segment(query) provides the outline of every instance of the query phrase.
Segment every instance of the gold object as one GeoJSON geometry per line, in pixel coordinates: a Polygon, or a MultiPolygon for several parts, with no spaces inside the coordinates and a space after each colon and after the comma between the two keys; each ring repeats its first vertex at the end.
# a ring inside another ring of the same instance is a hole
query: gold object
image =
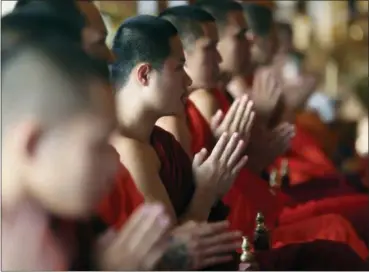
{"type": "Polygon", "coordinates": [[[251,245],[248,239],[248,237],[244,236],[243,235],[243,240],[241,248],[242,248],[242,253],[240,259],[240,260],[242,263],[254,261],[254,256],[251,250],[251,245]]]}
{"type": "Polygon", "coordinates": [[[281,163],[280,172],[280,176],[283,177],[289,174],[289,166],[288,159],[283,159],[281,163]]]}
{"type": "Polygon", "coordinates": [[[262,213],[260,212],[258,212],[256,217],[256,221],[257,225],[256,226],[256,230],[267,230],[267,227],[265,225],[265,219],[262,213]]]}
{"type": "Polygon", "coordinates": [[[270,173],[269,180],[269,186],[272,188],[279,187],[278,180],[278,173],[277,169],[273,168],[270,173]]]}
{"type": "Polygon", "coordinates": [[[266,250],[270,249],[271,245],[270,241],[270,237],[268,229],[265,224],[265,220],[263,214],[259,211],[256,217],[256,227],[254,233],[254,249],[257,251],[262,250],[266,250]]]}
{"type": "Polygon", "coordinates": [[[283,159],[281,163],[280,169],[280,173],[279,188],[280,186],[283,190],[284,189],[288,187],[289,187],[290,183],[289,168],[289,164],[288,159],[283,159]]]}
{"type": "Polygon", "coordinates": [[[252,246],[248,238],[249,237],[243,236],[243,240],[241,248],[242,248],[242,253],[240,257],[240,270],[243,271],[255,271],[259,270],[259,266],[256,261],[255,258],[255,257],[252,251],[252,246]]]}

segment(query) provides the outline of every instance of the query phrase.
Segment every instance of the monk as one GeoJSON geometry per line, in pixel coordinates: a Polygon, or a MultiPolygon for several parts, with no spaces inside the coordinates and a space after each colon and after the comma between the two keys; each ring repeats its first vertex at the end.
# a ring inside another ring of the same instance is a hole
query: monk
{"type": "MultiPolygon", "coordinates": [[[[168,221],[161,208],[155,204],[153,208],[149,205],[144,205],[144,208],[139,208],[137,202],[143,197],[139,194],[135,195],[135,188],[129,182],[122,187],[132,189],[123,192],[124,201],[121,210],[128,211],[124,220],[121,224],[119,230],[111,230],[98,240],[97,256],[92,256],[93,240],[97,233],[105,232],[107,227],[96,218],[90,223],[69,222],[60,218],[53,220],[53,225],[62,230],[66,229],[68,234],[75,235],[79,246],[76,256],[77,261],[71,265],[71,269],[82,270],[94,270],[98,267],[105,270],[131,270],[159,268],[165,270],[189,269],[191,267],[199,267],[207,262],[218,262],[221,258],[212,259],[202,252],[209,249],[203,243],[214,237],[217,243],[227,229],[227,223],[223,222],[212,224],[198,224],[191,222],[175,230],[174,239],[170,239],[168,243],[163,243],[162,238],[158,244],[158,238],[168,226],[168,221]],[[149,220],[145,225],[141,224],[143,218],[149,220]],[[137,243],[137,239],[142,239],[146,244],[137,243]],[[194,244],[194,240],[200,242],[200,247],[194,244]],[[122,247],[126,254],[122,256],[122,247]],[[131,249],[127,252],[127,247],[131,249]]],[[[23,1],[30,5],[27,9],[17,10],[16,15],[12,14],[12,18],[6,21],[12,28],[11,35],[11,43],[23,41],[14,30],[29,38],[33,38],[38,35],[49,35],[55,33],[59,33],[69,39],[81,40],[76,34],[78,30],[69,31],[71,26],[65,23],[62,17],[52,20],[50,14],[44,12],[49,10],[60,11],[60,4],[66,4],[62,10],[77,8],[66,1],[62,2],[43,2],[37,1],[35,6],[33,1],[23,1]],[[43,23],[48,22],[47,32],[42,27],[43,23]],[[58,29],[50,27],[55,25],[58,29]],[[53,9],[55,4],[58,9],[53,9]]],[[[85,48],[93,48],[90,54],[95,55],[98,51],[97,57],[104,59],[112,55],[104,43],[99,42],[106,31],[96,7],[91,3],[81,4],[81,9],[89,20],[87,26],[89,35],[85,35],[85,48]]],[[[122,179],[122,174],[126,173],[125,168],[121,166],[121,174],[116,177],[122,179]]],[[[65,14],[77,14],[74,9],[65,14]]]]}
{"type": "MultiPolygon", "coordinates": [[[[92,60],[75,44],[55,34],[59,29],[52,26],[54,21],[50,18],[49,37],[41,36],[32,42],[23,36],[21,47],[2,47],[2,64],[3,134],[2,219],[2,269],[7,270],[68,270],[72,264],[75,241],[69,239],[68,233],[55,230],[52,226],[53,216],[70,219],[87,218],[93,214],[96,204],[112,183],[110,181],[116,172],[117,160],[107,139],[115,125],[114,106],[106,91],[107,79],[101,72],[100,63],[92,60]],[[100,146],[91,151],[91,146],[100,146]]],[[[142,209],[135,214],[122,233],[120,237],[126,245],[137,244],[134,234],[152,238],[152,242],[143,243],[126,254],[125,268],[139,268],[133,261],[145,262],[146,256],[140,256],[142,249],[150,255],[162,255],[166,247],[161,239],[169,224],[156,224],[157,219],[169,220],[159,205],[148,205],[144,208],[150,212],[145,214],[142,209]],[[148,220],[146,226],[138,223],[148,220]]],[[[15,45],[15,40],[7,41],[17,35],[22,37],[23,33],[13,27],[19,18],[11,18],[11,26],[2,20],[2,40],[15,45]]],[[[34,30],[30,29],[22,29],[26,32],[34,30]]]]}
{"type": "MultiPolygon", "coordinates": [[[[120,155],[120,159],[129,172],[135,185],[145,202],[159,202],[163,204],[175,225],[182,224],[190,220],[199,221],[218,221],[226,219],[226,208],[218,202],[222,195],[229,190],[234,178],[245,163],[247,158],[242,156],[243,144],[236,136],[229,138],[224,134],[209,155],[203,150],[195,156],[193,163],[177,141],[167,132],[155,126],[155,122],[161,117],[180,113],[184,108],[186,87],[191,81],[183,70],[184,58],[182,47],[175,28],[167,21],[151,16],[138,16],[127,20],[120,26],[114,40],[114,53],[117,59],[112,68],[112,76],[117,90],[116,97],[118,112],[119,129],[112,139],[113,144],[120,155]]],[[[220,222],[215,230],[199,229],[197,238],[199,243],[192,251],[196,258],[191,267],[196,269],[233,260],[230,252],[239,247],[239,232],[226,232],[227,223],[220,222]],[[204,254],[199,260],[197,252],[204,254]]],[[[101,210],[100,214],[103,220],[110,225],[117,226],[118,222],[110,219],[113,210],[117,210],[115,214],[125,213],[121,206],[114,206],[113,204],[101,210]]],[[[120,189],[116,187],[107,201],[112,204],[119,197],[112,195],[120,189]]],[[[119,180],[117,184],[127,181],[119,180]]],[[[175,228],[174,233],[175,238],[177,233],[175,228]]]]}
{"type": "MultiPolygon", "coordinates": [[[[362,218],[368,214],[368,200],[367,196],[357,194],[354,188],[347,183],[342,175],[338,180],[336,175],[329,179],[329,173],[337,172],[332,164],[313,138],[296,123],[296,137],[294,137],[287,155],[295,159],[288,159],[292,173],[296,170],[301,169],[300,174],[296,172],[296,176],[306,173],[317,173],[316,177],[325,175],[325,180],[318,179],[298,187],[296,189],[292,188],[286,192],[295,199],[296,202],[300,203],[312,200],[319,200],[316,202],[310,202],[304,208],[308,207],[309,213],[316,209],[312,214],[320,214],[323,212],[338,212],[351,221],[365,241],[368,241],[368,232],[369,226],[363,223],[362,218]],[[325,200],[320,198],[331,197],[325,200]]],[[[260,48],[252,51],[260,53],[258,54],[252,54],[255,63],[259,63],[259,65],[267,65],[272,59],[273,51],[267,49],[268,37],[270,38],[269,42],[273,45],[275,38],[273,22],[268,14],[269,10],[257,5],[249,4],[244,4],[245,15],[250,23],[250,29],[253,33],[254,43],[254,47],[260,48]],[[259,18],[265,18],[268,23],[262,22],[259,18]],[[262,33],[269,33],[264,39],[262,33]],[[266,45],[265,49],[262,45],[266,45]]],[[[301,82],[290,84],[286,87],[283,87],[284,94],[282,98],[286,98],[287,109],[291,109],[295,111],[301,107],[309,96],[314,86],[314,79],[309,77],[305,77],[303,86],[296,93],[296,86],[301,86],[301,82]]],[[[308,215],[301,206],[299,210],[295,210],[294,221],[298,217],[297,213],[308,215]]],[[[257,108],[257,104],[255,100],[255,108],[257,108]]]]}
{"type": "MultiPolygon", "coordinates": [[[[280,222],[285,223],[296,222],[296,220],[332,212],[341,214],[351,222],[364,240],[367,240],[367,229],[366,225],[363,226],[361,219],[363,215],[367,214],[367,197],[349,196],[342,197],[339,199],[331,198],[327,200],[320,200],[317,202],[313,201],[303,206],[299,205],[297,210],[296,208],[298,203],[302,203],[306,201],[298,201],[296,202],[279,191],[278,196],[281,207],[286,206],[291,208],[286,209],[281,215],[280,222]],[[351,213],[354,208],[355,213],[351,213]]],[[[263,153],[265,152],[255,152],[262,144],[256,145],[264,137],[267,142],[268,138],[263,135],[257,125],[253,125],[259,130],[255,129],[251,134],[251,142],[249,150],[249,163],[248,168],[258,175],[263,168],[267,166],[265,162],[271,163],[279,154],[272,151],[275,157],[270,160],[267,155],[263,164],[263,160],[259,160],[260,155],[256,157],[257,164],[262,165],[262,167],[255,167],[253,161],[254,154],[263,153]],[[252,140],[256,138],[256,142],[252,140]]],[[[274,131],[280,140],[278,150],[282,152],[287,148],[289,140],[293,135],[291,126],[282,124],[274,131]]],[[[202,113],[208,112],[202,115],[211,123],[207,116],[212,116],[215,112],[208,111],[217,107],[208,104],[217,105],[211,97],[202,95],[202,100],[207,99],[207,107],[202,108],[202,113]]],[[[216,90],[216,96],[223,112],[227,112],[229,106],[226,97],[220,92],[216,90]]],[[[199,110],[204,103],[199,103],[199,98],[195,99],[192,95],[193,100],[198,106],[199,110]]],[[[268,186],[262,185],[257,185],[265,188],[263,190],[268,196],[268,186]]],[[[221,47],[220,52],[224,60],[227,58],[227,54],[222,52],[221,47]]],[[[258,109],[258,105],[255,103],[256,117],[258,121],[258,109]]],[[[260,190],[260,195],[254,200],[260,202],[262,194],[260,190]]],[[[261,119],[268,120],[268,115],[262,115],[261,119]]],[[[255,193],[248,196],[251,199],[257,195],[255,193]]],[[[261,56],[266,60],[273,58],[261,56]]],[[[214,11],[214,4],[209,4],[214,11]]],[[[230,197],[233,202],[237,197],[230,197]]],[[[240,191],[246,190],[247,187],[243,187],[240,191]]],[[[230,73],[232,70],[228,68],[227,72],[230,73]]],[[[231,67],[237,67],[242,65],[234,65],[231,67]]],[[[266,93],[272,93],[266,89],[266,93]]],[[[273,87],[273,83],[268,85],[273,87]]],[[[263,182],[260,178],[258,182],[263,182]]],[[[211,11],[210,6],[207,10],[211,11]]],[[[226,9],[222,6],[221,10],[226,9]]],[[[241,218],[236,215],[235,218],[241,218]]],[[[262,100],[259,96],[258,100],[262,100]]],[[[228,44],[227,48],[231,47],[228,44]]],[[[269,97],[265,95],[264,97],[269,97]]]]}
{"type": "MultiPolygon", "coordinates": [[[[160,16],[174,23],[174,24],[180,32],[180,36],[184,43],[185,55],[189,57],[186,58],[190,60],[192,54],[197,57],[198,64],[203,64],[205,59],[212,59],[204,54],[213,54],[208,47],[205,53],[203,46],[207,40],[213,40],[215,43],[217,39],[217,35],[214,35],[216,28],[214,23],[214,19],[209,18],[209,14],[203,14],[195,8],[186,6],[179,6],[177,7],[168,9],[163,12],[160,16]],[[200,31],[199,24],[200,24],[204,30],[200,31]],[[197,25],[194,23],[194,19],[198,21],[197,25]],[[190,32],[194,29],[198,31],[190,32]],[[190,20],[191,25],[187,24],[190,20]],[[199,57],[203,55],[203,59],[199,57]]],[[[169,131],[173,131],[173,133],[180,140],[184,139],[188,133],[183,133],[186,123],[183,123],[182,118],[176,118],[173,117],[170,123],[168,117],[165,121],[161,120],[160,125],[169,131]]],[[[203,124],[201,115],[197,110],[196,114],[196,107],[191,104],[190,105],[187,118],[190,119],[195,119],[196,125],[189,125],[193,130],[190,132],[199,132],[199,135],[192,134],[193,138],[200,136],[199,138],[211,134],[200,128],[203,124]]],[[[190,87],[199,86],[206,88],[205,82],[209,82],[210,87],[216,82],[216,77],[213,77],[213,82],[210,81],[211,77],[206,77],[203,75],[209,75],[212,68],[208,63],[210,71],[203,71],[203,73],[196,76],[196,82],[195,79],[190,87]]],[[[282,239],[291,239],[285,236],[288,233],[292,233],[294,229],[291,225],[285,232],[281,229],[276,231],[277,235],[282,239]]],[[[195,63],[189,61],[189,65],[186,66],[189,74],[193,73],[196,69],[189,71],[192,67],[196,68],[195,63]]],[[[329,220],[334,218],[334,216],[327,216],[327,219],[322,220],[319,222],[325,222],[329,224],[329,220]]],[[[356,237],[356,241],[358,241],[365,255],[365,247],[356,237]]],[[[351,229],[351,233],[354,237],[356,236],[351,229]]],[[[249,218],[251,223],[255,218],[249,218]]],[[[327,226],[321,226],[321,231],[327,226]]],[[[323,235],[319,237],[324,237],[323,232],[319,233],[323,235]]],[[[243,210],[243,216],[245,216],[245,210],[243,210]]],[[[253,229],[253,223],[249,224],[253,229]]],[[[189,123],[195,123],[190,120],[189,119],[189,123]]],[[[304,224],[309,224],[309,222],[304,222],[304,224]]],[[[195,88],[191,91],[196,92],[195,88]]]]}

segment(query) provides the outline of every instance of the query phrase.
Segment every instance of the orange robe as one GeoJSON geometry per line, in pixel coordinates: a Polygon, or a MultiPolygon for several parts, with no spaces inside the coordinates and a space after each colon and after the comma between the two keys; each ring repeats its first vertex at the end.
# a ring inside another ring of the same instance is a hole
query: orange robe
{"type": "MultiPolygon", "coordinates": [[[[231,223],[235,228],[243,230],[248,236],[252,233],[254,226],[249,222],[254,222],[257,211],[263,212],[269,226],[274,228],[278,222],[289,224],[294,223],[295,230],[303,229],[306,236],[302,238],[301,233],[297,236],[293,236],[291,230],[292,226],[288,226],[288,230],[281,227],[274,229],[276,236],[272,238],[279,244],[297,242],[301,239],[308,241],[315,238],[320,239],[325,234],[327,239],[336,239],[344,242],[352,243],[342,238],[339,234],[344,228],[354,241],[351,245],[362,256],[367,256],[367,250],[365,246],[357,237],[350,224],[340,216],[327,215],[326,217],[316,217],[314,216],[339,212],[348,217],[351,215],[345,212],[352,207],[352,203],[361,209],[358,214],[363,216],[368,209],[368,199],[354,196],[343,202],[332,199],[325,199],[315,202],[311,202],[298,206],[291,198],[280,191],[273,195],[270,190],[268,184],[259,177],[253,174],[246,169],[243,169],[240,174],[230,192],[224,199],[225,203],[229,205],[231,209],[230,219],[231,223]],[[327,232],[322,232],[322,223],[326,228],[328,220],[330,227],[327,232]],[[296,222],[303,220],[303,222],[297,224],[296,222]],[[334,238],[334,233],[337,233],[336,238],[334,238]],[[286,205],[292,207],[286,209],[286,205]],[[285,230],[286,235],[281,233],[285,230]],[[293,217],[293,221],[288,219],[293,217]]],[[[215,95],[224,112],[228,110],[229,104],[226,98],[221,92],[216,90],[215,95]]],[[[204,133],[200,131],[192,131],[194,138],[204,133]]],[[[359,231],[364,228],[358,226],[359,231]]],[[[360,219],[360,217],[355,217],[355,219],[360,219]]]]}

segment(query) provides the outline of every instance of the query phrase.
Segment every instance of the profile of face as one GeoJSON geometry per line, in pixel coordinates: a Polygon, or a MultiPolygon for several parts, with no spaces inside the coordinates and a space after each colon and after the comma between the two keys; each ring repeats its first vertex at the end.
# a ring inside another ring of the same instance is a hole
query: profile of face
{"type": "Polygon", "coordinates": [[[107,31],[106,27],[99,11],[95,5],[91,2],[85,1],[77,1],[79,9],[85,17],[86,21],[86,25],[82,33],[83,46],[86,52],[95,57],[99,59],[105,60],[109,63],[112,63],[114,60],[114,56],[112,52],[108,47],[106,43],[107,31]]]}
{"type": "Polygon", "coordinates": [[[187,94],[187,89],[192,83],[191,79],[184,70],[185,60],[182,44],[179,37],[177,35],[169,39],[171,51],[160,70],[154,69],[150,63],[140,63],[136,70],[136,77],[143,88],[142,95],[146,105],[154,112],[162,116],[167,116],[179,114],[183,111],[187,94]]]}
{"type": "Polygon", "coordinates": [[[228,24],[221,31],[220,36],[220,40],[218,44],[218,50],[222,58],[222,62],[220,65],[221,70],[233,74],[237,74],[242,73],[247,65],[247,59],[249,52],[244,48],[248,48],[248,43],[245,36],[246,28],[246,23],[242,11],[233,11],[228,13],[228,24]]]}
{"type": "Polygon", "coordinates": [[[194,45],[190,49],[186,49],[185,52],[186,61],[185,70],[192,80],[192,88],[212,88],[216,87],[219,79],[219,75],[220,71],[219,64],[222,60],[217,48],[218,40],[218,34],[216,24],[213,22],[208,22],[202,24],[204,35],[198,39],[194,45]]]}
{"type": "Polygon", "coordinates": [[[251,32],[249,36],[252,44],[251,47],[251,54],[252,62],[258,64],[263,65],[267,65],[271,63],[278,49],[278,40],[276,32],[275,27],[273,26],[268,34],[264,36],[255,35],[251,32]]]}
{"type": "Polygon", "coordinates": [[[86,92],[91,94],[91,108],[67,118],[53,128],[45,128],[36,124],[29,125],[27,130],[21,131],[25,136],[25,142],[22,159],[27,175],[27,181],[26,188],[34,198],[47,211],[63,217],[76,218],[83,218],[92,214],[101,199],[110,187],[117,171],[119,161],[119,157],[109,143],[109,137],[116,123],[112,93],[106,91],[107,86],[95,81],[86,92]]]}
{"type": "Polygon", "coordinates": [[[278,38],[279,48],[279,53],[286,53],[290,52],[293,48],[293,41],[292,37],[290,33],[287,33],[287,31],[282,29],[278,29],[277,38],[278,38]]]}

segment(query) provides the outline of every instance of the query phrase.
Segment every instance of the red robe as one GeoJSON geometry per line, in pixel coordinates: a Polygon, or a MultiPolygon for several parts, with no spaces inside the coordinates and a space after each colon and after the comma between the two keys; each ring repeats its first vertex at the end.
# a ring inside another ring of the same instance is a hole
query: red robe
{"type": "Polygon", "coordinates": [[[137,188],[130,174],[126,168],[121,164],[121,168],[116,178],[114,185],[111,190],[109,194],[102,200],[98,209],[99,214],[101,218],[104,222],[110,226],[114,226],[115,229],[120,229],[124,224],[128,218],[138,206],[144,202],[144,198],[137,188]]]}
{"type": "Polygon", "coordinates": [[[198,110],[192,101],[189,98],[186,103],[186,112],[187,122],[191,135],[193,136],[191,140],[191,148],[192,154],[198,153],[202,148],[206,148],[209,152],[212,150],[215,144],[215,140],[212,133],[210,127],[205,119],[198,110]]]}
{"type": "MultiPolygon", "coordinates": [[[[314,238],[322,238],[322,222],[330,221],[330,229],[329,233],[325,233],[327,239],[334,239],[330,234],[342,232],[341,228],[346,228],[355,241],[352,245],[359,252],[361,256],[366,256],[367,252],[366,248],[361,241],[357,238],[355,233],[343,218],[338,216],[331,216],[315,218],[314,216],[338,212],[350,219],[356,219],[352,221],[360,232],[365,237],[363,224],[360,219],[365,214],[368,209],[368,199],[355,196],[350,197],[346,196],[341,198],[342,202],[335,199],[324,199],[317,202],[311,202],[299,206],[288,196],[281,191],[277,192],[275,196],[270,192],[269,185],[259,177],[254,175],[245,168],[240,174],[229,194],[224,199],[225,203],[231,207],[230,221],[234,227],[242,230],[249,235],[252,233],[254,226],[249,222],[254,222],[257,211],[262,211],[267,221],[267,225],[274,228],[277,222],[286,223],[295,223],[304,219],[308,219],[308,221],[304,220],[301,224],[295,224],[296,230],[300,229],[309,230],[306,234],[305,241],[314,238]],[[353,205],[361,210],[356,213],[359,216],[354,216],[346,211],[351,209],[353,205]],[[246,205],[250,209],[246,212],[246,205]],[[294,208],[284,208],[290,206],[294,208]]],[[[283,235],[283,239],[279,239],[282,237],[281,227],[275,230],[276,236],[274,240],[280,244],[287,241],[294,242],[295,237],[291,236],[291,226],[285,231],[294,239],[286,240],[287,236],[283,235]]],[[[229,105],[228,101],[220,91],[215,91],[215,95],[224,112],[228,111],[229,105]]],[[[195,139],[202,131],[193,132],[195,139]]],[[[342,239],[337,236],[336,239],[342,239]]]]}
{"type": "MultiPolygon", "coordinates": [[[[167,132],[159,128],[155,127],[151,140],[151,142],[157,153],[162,164],[160,172],[160,176],[169,194],[177,216],[181,216],[185,211],[193,195],[194,189],[194,181],[192,175],[192,168],[190,159],[177,141],[167,132]]],[[[143,199],[137,190],[127,172],[122,168],[121,177],[117,178],[116,186],[111,193],[101,204],[99,211],[100,215],[107,224],[117,226],[123,224],[124,220],[143,199]],[[125,201],[125,196],[129,199],[125,201]]],[[[269,252],[266,256],[260,256],[261,262],[265,267],[273,266],[270,260],[271,259],[275,262],[277,257],[272,258],[279,255],[279,250],[269,252]]],[[[212,268],[219,270],[237,270],[237,259],[233,262],[212,268]]],[[[293,268],[298,266],[296,255],[299,252],[306,246],[297,244],[294,251],[295,263],[291,264],[293,268]]],[[[341,258],[350,262],[351,267],[355,267],[362,264],[357,256],[349,260],[341,258]]],[[[344,248],[341,253],[344,256],[349,256],[356,255],[348,248],[344,248]]],[[[211,213],[219,213],[215,207],[211,213]]],[[[313,258],[312,263],[316,263],[313,258]]]]}
{"type": "MultiPolygon", "coordinates": [[[[192,172],[192,162],[181,146],[170,133],[156,126],[151,136],[151,144],[154,148],[159,158],[161,165],[159,175],[167,191],[169,197],[178,218],[182,216],[186,212],[195,191],[195,184],[192,172]]],[[[126,169],[123,168],[116,180],[115,185],[111,192],[102,202],[99,208],[99,214],[105,223],[116,228],[120,228],[137,206],[145,200],[136,187],[134,182],[126,169]]],[[[220,202],[213,207],[209,217],[209,221],[214,221],[225,220],[228,214],[228,210],[220,202]]],[[[229,263],[213,267],[213,269],[220,270],[235,270],[238,264],[235,258],[234,261],[229,263]]]]}

